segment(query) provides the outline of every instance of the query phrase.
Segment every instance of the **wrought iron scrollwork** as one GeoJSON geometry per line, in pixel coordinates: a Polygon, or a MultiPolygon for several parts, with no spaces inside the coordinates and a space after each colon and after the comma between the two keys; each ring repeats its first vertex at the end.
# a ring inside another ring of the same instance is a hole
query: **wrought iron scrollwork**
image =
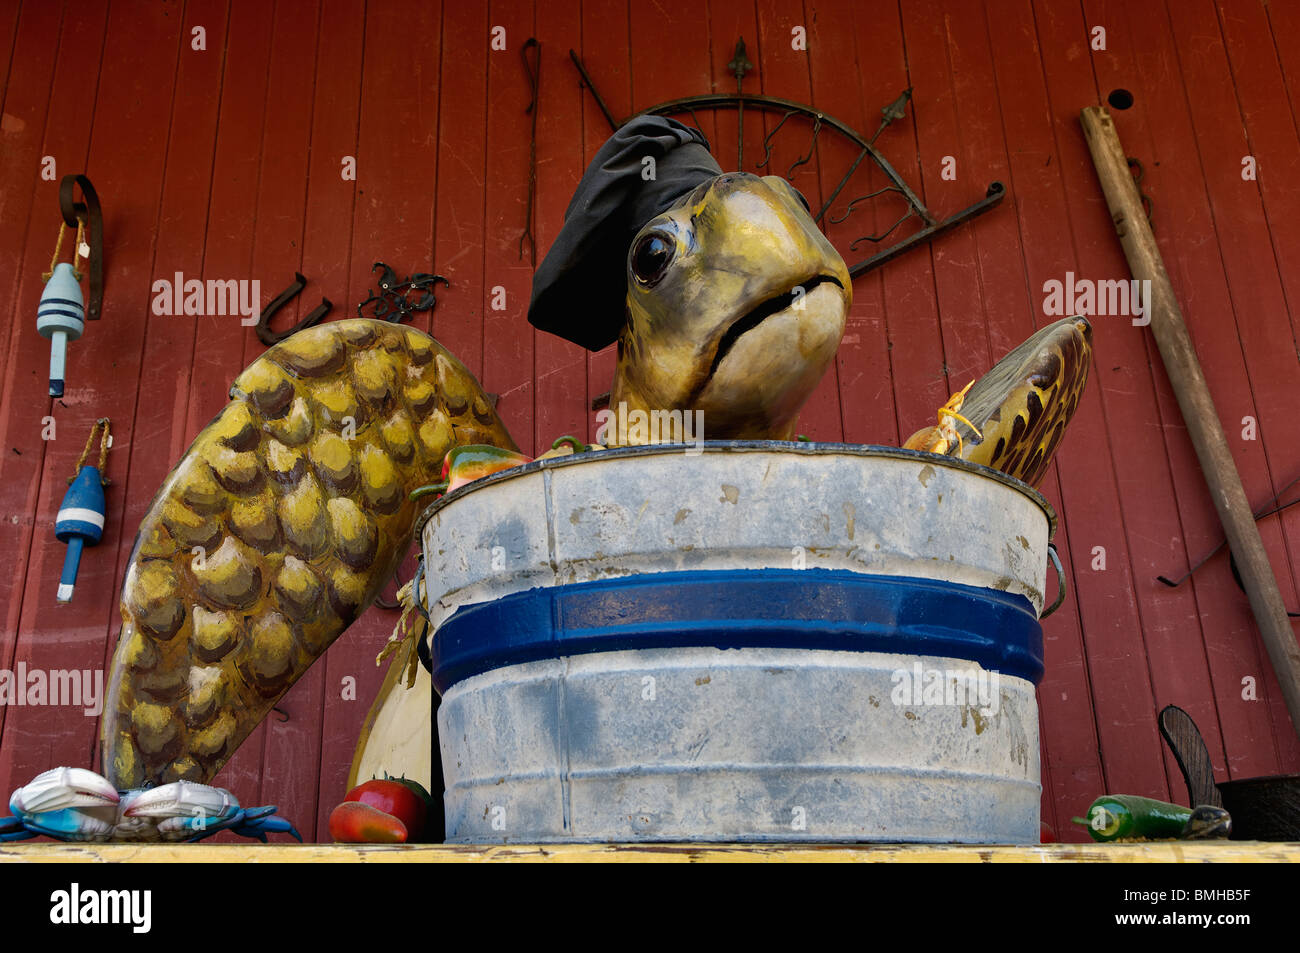
{"type": "MultiPolygon", "coordinates": [[[[744,115],[747,110],[781,115],[774,128],[763,138],[763,158],[754,164],[755,170],[767,169],[771,163],[774,138],[793,116],[812,123],[812,134],[807,150],[784,172],[787,180],[818,153],[822,129],[828,129],[853,143],[859,150],[848,169],[832,189],[813,218],[819,223],[841,224],[869,200],[891,192],[900,195],[908,207],[886,230],[854,239],[848,249],[855,252],[863,242],[880,243],[911,218],[918,219],[922,227],[895,244],[850,266],[850,274],[854,278],[941,234],[991,209],[1005,197],[1005,188],[1001,182],[990,183],[983,199],[944,219],[935,216],[873,144],[888,126],[904,116],[913,91],[909,87],[881,111],[882,119],[879,127],[869,139],[845,122],[805,104],[776,97],[743,92],[744,76],[755,67],[748,59],[742,37],[727,68],[736,78],[737,90],[735,94],[715,93],[674,99],[648,107],[635,115],[689,116],[698,128],[697,110],[736,110],[738,168],[744,169],[744,115]],[[865,159],[869,158],[890,184],[850,200],[840,214],[827,217],[830,211],[865,159]]],[[[582,85],[589,89],[613,131],[624,123],[616,123],[580,58],[571,49],[570,56],[581,77],[582,85]]]]}
{"type": "Polygon", "coordinates": [[[438,283],[450,287],[449,281],[439,274],[418,273],[399,281],[393,268],[382,262],[376,262],[372,267],[372,273],[381,269],[378,293],[371,291],[366,299],[357,305],[358,317],[367,317],[363,309],[371,307],[371,317],[397,323],[409,319],[417,312],[430,311],[437,305],[435,290],[438,283]]]}

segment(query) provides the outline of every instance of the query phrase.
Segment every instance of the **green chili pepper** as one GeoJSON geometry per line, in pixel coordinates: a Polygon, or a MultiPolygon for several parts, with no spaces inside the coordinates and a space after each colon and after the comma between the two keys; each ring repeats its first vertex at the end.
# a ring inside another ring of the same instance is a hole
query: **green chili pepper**
{"type": "Polygon", "coordinates": [[[1095,800],[1090,807],[1085,818],[1072,818],[1074,822],[1086,826],[1094,841],[1105,842],[1126,838],[1171,839],[1181,836],[1192,814],[1191,808],[1134,795],[1106,795],[1095,800]]]}
{"type": "Polygon", "coordinates": [[[409,494],[409,500],[415,500],[430,495],[440,496],[446,492],[448,483],[445,481],[439,483],[422,486],[416,489],[409,494]]]}

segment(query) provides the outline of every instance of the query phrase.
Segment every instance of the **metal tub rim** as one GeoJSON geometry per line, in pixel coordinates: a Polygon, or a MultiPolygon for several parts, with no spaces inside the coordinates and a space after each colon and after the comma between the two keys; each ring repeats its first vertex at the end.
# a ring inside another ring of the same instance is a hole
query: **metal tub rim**
{"type": "MultiPolygon", "coordinates": [[[[778,452],[805,456],[836,455],[908,460],[960,470],[990,479],[1022,494],[1038,506],[1048,519],[1048,542],[1055,538],[1058,521],[1054,508],[1037,490],[1016,478],[992,468],[955,457],[880,445],[792,441],[731,440],[727,441],[704,441],[692,456],[726,452],[778,452]]],[[[685,455],[685,451],[697,449],[695,444],[664,444],[660,443],[583,452],[532,461],[476,480],[437,499],[420,514],[415,527],[416,538],[420,539],[429,520],[446,506],[464,496],[489,486],[524,477],[535,472],[627,457],[685,455]]]]}

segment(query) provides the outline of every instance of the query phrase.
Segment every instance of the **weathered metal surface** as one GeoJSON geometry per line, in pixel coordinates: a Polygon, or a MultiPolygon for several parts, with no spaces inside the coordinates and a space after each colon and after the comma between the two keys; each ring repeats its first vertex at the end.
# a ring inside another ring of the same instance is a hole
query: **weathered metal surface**
{"type": "Polygon", "coordinates": [[[1030,843],[1038,840],[1040,788],[1037,705],[1031,682],[988,673],[964,660],[822,650],[676,648],[603,653],[514,665],[459,682],[445,694],[438,716],[445,776],[448,841],[463,843],[586,841],[872,841],[1030,843]],[[959,704],[896,704],[899,688],[918,662],[928,672],[975,672],[993,694],[965,696],[959,704]]]}
{"type": "Polygon", "coordinates": [[[1056,517],[1042,496],[1003,474],[951,458],[887,448],[844,445],[706,442],[699,448],[640,447],[544,460],[489,478],[437,502],[425,515],[422,533],[427,575],[436,591],[428,608],[435,627],[460,605],[487,601],[537,586],[584,582],[646,572],[743,568],[819,568],[932,578],[1022,595],[1040,612],[1046,576],[1046,548],[1056,517]]]}
{"type": "MultiPolygon", "coordinates": [[[[852,579],[898,577],[897,587],[921,580],[936,593],[987,591],[990,603],[1014,597],[1038,634],[1052,512],[1036,493],[999,473],[934,455],[860,447],[735,443],[686,448],[648,447],[539,461],[466,487],[431,508],[422,530],[433,623],[464,630],[456,611],[511,600],[536,602],[533,628],[554,632],[553,654],[450,680],[439,711],[448,840],[465,843],[646,840],[1036,842],[1040,793],[1037,707],[1032,683],[964,659],[872,650],[853,641],[867,616],[825,603],[832,641],[798,649],[804,630],[789,622],[794,642],[770,648],[780,621],[754,602],[753,625],[739,624],[733,612],[708,613],[698,630],[677,619],[639,619],[643,607],[604,602],[601,618],[552,618],[545,593],[584,590],[630,575],[674,588],[742,570],[788,587],[790,576],[847,587],[852,579]],[[635,635],[672,625],[675,648],[635,635]],[[921,693],[928,681],[941,686],[937,696],[921,693]],[[612,634],[614,651],[599,651],[612,634]]],[[[921,629],[963,631],[995,643],[1005,634],[971,617],[930,619],[921,629]]],[[[482,632],[483,642],[500,643],[504,659],[535,635],[500,624],[482,632]]],[[[901,602],[890,624],[914,631],[901,602]]]]}

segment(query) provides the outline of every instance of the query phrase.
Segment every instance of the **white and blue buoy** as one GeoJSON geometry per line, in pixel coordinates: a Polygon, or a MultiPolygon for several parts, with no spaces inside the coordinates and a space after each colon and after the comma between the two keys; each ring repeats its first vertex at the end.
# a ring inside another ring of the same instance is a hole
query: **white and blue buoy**
{"type": "Polygon", "coordinates": [[[74,589],[83,547],[96,544],[101,540],[105,521],[106,505],[101,472],[97,466],[86,464],[79,469],[58,511],[55,526],[56,537],[68,545],[57,594],[57,602],[64,603],[71,601],[74,589]]]}
{"type": "Polygon", "coordinates": [[[65,262],[57,264],[42,294],[38,310],[37,331],[51,341],[49,395],[60,398],[64,392],[67,343],[78,339],[84,331],[85,313],[84,300],[76,272],[71,264],[65,262]]]}

